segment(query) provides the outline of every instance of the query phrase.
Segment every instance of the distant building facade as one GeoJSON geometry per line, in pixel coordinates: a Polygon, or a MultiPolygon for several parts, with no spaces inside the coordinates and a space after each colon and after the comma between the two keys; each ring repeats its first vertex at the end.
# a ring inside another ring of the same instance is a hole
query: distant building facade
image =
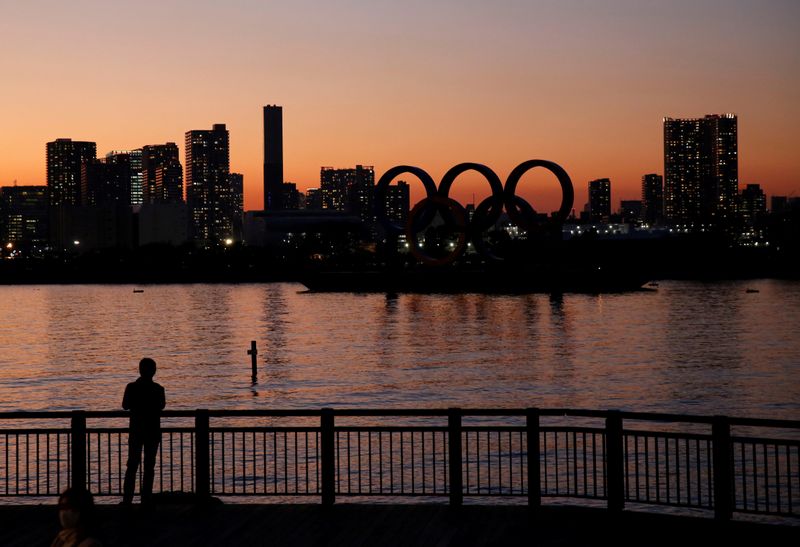
{"type": "Polygon", "coordinates": [[[113,158],[113,163],[97,159],[90,159],[83,162],[81,166],[81,204],[85,206],[109,205],[131,206],[131,169],[129,157],[125,155],[118,155],[113,158]]]}
{"type": "Polygon", "coordinates": [[[15,246],[22,245],[46,245],[49,236],[48,229],[48,207],[47,186],[10,186],[0,188],[0,241],[4,245],[10,243],[15,246]]]}
{"type": "Polygon", "coordinates": [[[147,145],[141,148],[141,156],[143,185],[143,203],[174,203],[183,202],[183,171],[179,159],[179,151],[177,145],[172,142],[163,144],[147,145]]]}
{"type": "Polygon", "coordinates": [[[68,138],[60,138],[46,144],[47,184],[49,200],[49,206],[54,207],[76,205],[81,205],[81,166],[85,161],[96,159],[96,143],[85,141],[74,141],[68,138]]]}
{"type": "Polygon", "coordinates": [[[234,240],[241,241],[242,237],[244,194],[243,175],[238,173],[230,173],[229,178],[229,195],[222,204],[223,214],[231,219],[232,227],[232,236],[234,240]]]}
{"type": "Polygon", "coordinates": [[[589,212],[591,220],[597,222],[608,222],[611,215],[611,184],[610,179],[606,178],[592,180],[589,183],[589,188],[588,192],[589,196],[589,212]]]}
{"type": "Polygon", "coordinates": [[[392,222],[399,225],[403,225],[407,222],[410,210],[410,192],[409,185],[403,181],[398,181],[397,184],[388,185],[386,194],[386,214],[388,219],[392,222]]]}
{"type": "Polygon", "coordinates": [[[619,214],[622,220],[622,222],[631,224],[639,222],[642,218],[642,201],[638,200],[621,200],[619,214]]]}
{"type": "Polygon", "coordinates": [[[322,196],[322,208],[337,211],[346,211],[356,215],[368,224],[372,224],[374,220],[374,189],[375,185],[374,170],[372,166],[357,165],[355,168],[337,169],[330,167],[321,167],[320,188],[322,196]]]}
{"type": "Polygon", "coordinates": [[[759,184],[747,184],[741,193],[740,202],[740,211],[742,218],[747,225],[752,225],[765,215],[767,210],[766,205],[766,196],[759,184]]]}
{"type": "Polygon", "coordinates": [[[306,192],[304,204],[306,209],[317,210],[323,209],[322,192],[320,188],[308,188],[306,192]]]}
{"type": "Polygon", "coordinates": [[[738,191],[738,140],[737,117],[732,114],[708,115],[702,118],[682,119],[664,118],[664,210],[667,220],[676,223],[708,223],[721,225],[731,222],[735,216],[738,191]]]}
{"type": "Polygon", "coordinates": [[[138,216],[138,245],[161,244],[181,245],[189,241],[189,236],[190,225],[188,207],[184,202],[157,203],[146,203],[141,206],[138,216]]]}
{"type": "Polygon", "coordinates": [[[214,124],[211,130],[197,130],[187,131],[185,135],[185,161],[186,199],[191,220],[192,238],[204,245],[217,245],[234,236],[234,220],[230,213],[230,204],[233,198],[230,186],[229,155],[229,134],[225,124],[214,124]]]}
{"type": "Polygon", "coordinates": [[[286,182],[282,186],[282,208],[286,210],[295,210],[300,208],[301,204],[301,194],[297,189],[296,183],[286,182]]]}
{"type": "Polygon", "coordinates": [[[116,150],[108,152],[105,157],[105,163],[112,164],[123,162],[129,164],[129,173],[130,179],[129,183],[130,191],[130,204],[136,206],[143,204],[143,185],[142,162],[142,149],[135,149],[133,150],[116,150]]]}
{"type": "Polygon", "coordinates": [[[642,178],[642,220],[649,225],[659,224],[663,221],[664,215],[663,176],[656,174],[645,174],[642,178]]]}

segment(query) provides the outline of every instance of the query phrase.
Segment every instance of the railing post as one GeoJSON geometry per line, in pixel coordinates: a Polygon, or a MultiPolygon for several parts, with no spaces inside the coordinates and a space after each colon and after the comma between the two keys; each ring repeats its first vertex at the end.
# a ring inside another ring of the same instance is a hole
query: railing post
{"type": "Polygon", "coordinates": [[[613,410],[608,412],[606,420],[606,448],[606,484],[607,506],[610,511],[621,511],[624,507],[624,482],[623,435],[622,417],[619,411],[613,410]]]}
{"type": "Polygon", "coordinates": [[[86,474],[86,416],[84,411],[73,411],[71,421],[71,464],[72,468],[71,479],[71,484],[72,488],[85,489],[87,485],[86,474]]]}
{"type": "Polygon", "coordinates": [[[210,459],[209,455],[210,447],[209,416],[208,409],[197,409],[195,417],[195,492],[198,497],[206,497],[210,496],[210,459]]]}
{"type": "Polygon", "coordinates": [[[731,435],[728,417],[716,416],[712,423],[713,478],[715,518],[719,520],[730,520],[733,508],[732,479],[731,435]]]}
{"type": "Polygon", "coordinates": [[[461,410],[458,408],[450,408],[448,412],[448,460],[449,464],[450,500],[451,506],[461,506],[463,502],[462,456],[462,421],[461,410]]]}
{"type": "Polygon", "coordinates": [[[321,459],[321,500],[323,505],[333,505],[335,501],[335,428],[333,408],[323,408],[321,412],[321,437],[320,441],[321,445],[320,455],[321,459]]]}
{"type": "Polygon", "coordinates": [[[541,505],[541,471],[540,448],[540,435],[539,412],[537,408],[527,408],[526,413],[527,462],[527,474],[528,504],[531,509],[538,509],[541,505]]]}

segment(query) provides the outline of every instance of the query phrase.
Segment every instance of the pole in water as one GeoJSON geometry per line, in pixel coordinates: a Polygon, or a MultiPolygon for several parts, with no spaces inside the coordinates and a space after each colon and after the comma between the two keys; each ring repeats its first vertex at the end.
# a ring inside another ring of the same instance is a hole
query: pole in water
{"type": "Polygon", "coordinates": [[[251,347],[246,353],[251,356],[252,380],[253,384],[257,383],[257,354],[258,352],[256,346],[256,341],[251,341],[251,347]]]}

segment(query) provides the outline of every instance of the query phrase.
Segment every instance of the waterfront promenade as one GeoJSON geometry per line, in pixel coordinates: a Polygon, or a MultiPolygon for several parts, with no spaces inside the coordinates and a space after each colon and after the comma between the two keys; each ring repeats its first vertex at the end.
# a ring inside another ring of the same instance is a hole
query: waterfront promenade
{"type": "MultiPolygon", "coordinates": [[[[527,507],[499,506],[468,506],[457,508],[441,505],[362,505],[344,504],[327,507],[318,505],[238,505],[220,503],[197,506],[189,504],[158,505],[153,511],[142,511],[140,507],[128,509],[113,505],[100,505],[97,509],[97,535],[107,546],[260,545],[323,546],[506,546],[511,545],[576,546],[610,544],[618,546],[703,545],[796,545],[800,539],[800,527],[746,522],[721,523],[712,519],[629,512],[613,515],[601,509],[550,506],[540,508],[534,517],[527,507]]],[[[0,506],[0,544],[9,547],[49,544],[59,530],[55,504],[47,506],[0,506]]]]}

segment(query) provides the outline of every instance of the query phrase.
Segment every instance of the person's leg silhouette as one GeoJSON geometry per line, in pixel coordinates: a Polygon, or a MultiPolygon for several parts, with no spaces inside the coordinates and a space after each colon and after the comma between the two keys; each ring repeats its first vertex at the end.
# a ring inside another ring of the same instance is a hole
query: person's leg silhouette
{"type": "Polygon", "coordinates": [[[141,455],[143,444],[142,440],[137,434],[129,433],[129,451],[123,489],[123,504],[128,504],[132,503],[135,489],[138,469],[141,462],[141,455]]]}

